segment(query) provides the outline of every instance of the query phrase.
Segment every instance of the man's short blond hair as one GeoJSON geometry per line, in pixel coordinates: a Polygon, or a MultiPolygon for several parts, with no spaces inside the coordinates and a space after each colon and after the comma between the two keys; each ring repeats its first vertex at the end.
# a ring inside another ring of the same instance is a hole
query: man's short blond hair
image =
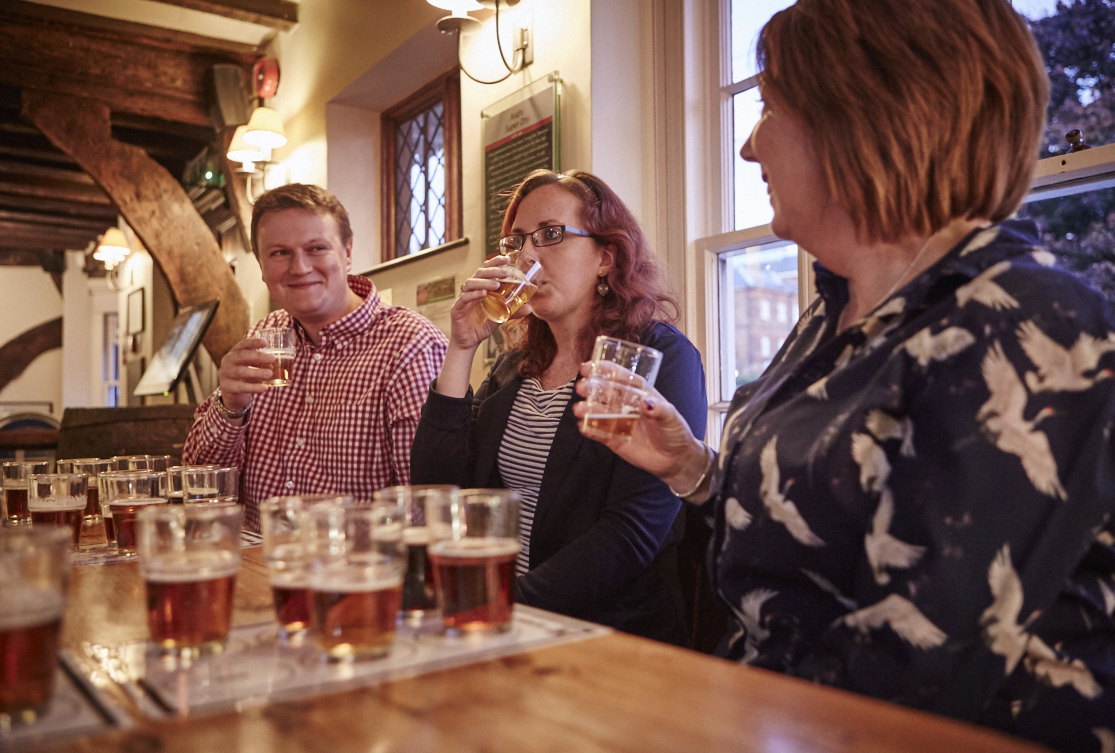
{"type": "Polygon", "coordinates": [[[863,240],[892,242],[914,235],[929,235],[956,218],[1006,219],[1017,209],[1028,190],[1035,166],[1050,92],[1046,68],[1025,20],[1004,0],[802,0],[773,16],[759,37],[760,88],[767,104],[798,116],[810,132],[829,187],[836,201],[850,213],[863,240]]]}
{"type": "Polygon", "coordinates": [[[267,191],[258,198],[253,206],[250,234],[253,253],[259,258],[259,252],[257,236],[259,223],[266,214],[293,208],[305,209],[316,214],[332,216],[336,220],[340,234],[342,245],[347,245],[353,237],[350,221],[347,212],[336,197],[330,192],[320,187],[308,184],[288,184],[267,191]]]}

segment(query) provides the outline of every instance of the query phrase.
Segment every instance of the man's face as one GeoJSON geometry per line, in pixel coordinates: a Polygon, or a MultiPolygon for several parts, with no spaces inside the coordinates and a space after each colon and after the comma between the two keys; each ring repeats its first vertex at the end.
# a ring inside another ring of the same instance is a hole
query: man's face
{"type": "Polygon", "coordinates": [[[347,314],[349,294],[347,274],[351,267],[351,241],[342,244],[338,223],[332,215],[296,208],[266,213],[260,220],[257,229],[257,244],[263,277],[273,299],[293,317],[304,325],[313,328],[321,328],[347,314]]]}

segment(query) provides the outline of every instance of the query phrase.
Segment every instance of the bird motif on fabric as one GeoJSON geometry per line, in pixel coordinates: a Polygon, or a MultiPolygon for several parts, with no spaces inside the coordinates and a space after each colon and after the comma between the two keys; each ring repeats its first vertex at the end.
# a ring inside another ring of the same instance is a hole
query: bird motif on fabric
{"type": "Polygon", "coordinates": [[[1106,613],[1110,616],[1115,617],[1115,587],[1108,585],[1105,581],[1100,581],[1099,584],[1101,593],[1104,600],[1104,608],[1106,613]]]}
{"type": "Polygon", "coordinates": [[[825,376],[815,382],[805,390],[806,394],[815,399],[820,400],[828,400],[827,387],[828,376],[825,376]]]}
{"type": "Polygon", "coordinates": [[[763,476],[760,485],[760,496],[772,520],[784,525],[791,536],[801,544],[811,547],[819,547],[824,545],[824,541],[815,535],[799,512],[795,504],[784,496],[793,483],[792,478],[784,487],[780,487],[780,474],[777,460],[776,437],[772,437],[762,450],[760,456],[760,468],[763,476]]]}
{"type": "Polygon", "coordinates": [[[1036,372],[1025,372],[1025,383],[1031,392],[1050,391],[1081,391],[1089,389],[1099,380],[1110,378],[1115,374],[1111,368],[1104,368],[1090,377],[1084,375],[1096,370],[1100,359],[1107,353],[1115,350],[1115,334],[1105,339],[1099,339],[1082,332],[1071,348],[1066,348],[1047,335],[1034,321],[1025,321],[1018,327],[1017,334],[1021,345],[1029,358],[1037,368],[1036,372]]]}
{"type": "Polygon", "coordinates": [[[1100,743],[1100,753],[1115,753],[1115,732],[1110,728],[1100,727],[1096,727],[1091,730],[1100,743]]]}
{"type": "Polygon", "coordinates": [[[987,246],[993,242],[998,238],[1000,231],[1000,226],[994,225],[981,231],[976,235],[972,239],[958,256],[962,257],[987,246]]]}
{"type": "Polygon", "coordinates": [[[742,637],[745,642],[745,647],[741,662],[750,664],[758,655],[759,647],[770,635],[770,631],[762,626],[762,617],[761,610],[765,602],[777,595],[777,591],[766,589],[756,589],[743,595],[740,601],[740,607],[732,610],[739,626],[737,630],[730,640],[730,645],[734,645],[742,637]]]}
{"type": "Polygon", "coordinates": [[[1036,247],[1031,254],[1031,257],[1039,264],[1045,267],[1053,267],[1056,263],[1056,257],[1051,253],[1039,247],[1036,247]]]}
{"type": "Polygon", "coordinates": [[[971,300],[997,310],[1001,310],[1009,308],[1018,308],[1018,302],[993,280],[997,277],[1011,268],[1011,262],[1007,260],[994,264],[968,283],[958,288],[955,293],[958,307],[963,309],[971,300]]]}
{"type": "Polygon", "coordinates": [[[903,346],[909,355],[915,359],[919,366],[926,367],[933,361],[942,362],[958,354],[976,342],[976,338],[966,329],[959,327],[949,327],[934,335],[928,326],[915,334],[906,341],[903,346]]]}
{"type": "Polygon", "coordinates": [[[882,448],[867,434],[853,433],[852,438],[852,454],[855,461],[860,467],[860,483],[865,492],[878,494],[878,501],[870,532],[865,535],[865,550],[876,582],[880,585],[886,585],[891,579],[886,569],[906,569],[915,564],[924,555],[925,547],[909,544],[898,539],[888,532],[895,512],[893,495],[887,483],[891,467],[882,448]]]}
{"type": "Polygon", "coordinates": [[[725,517],[726,521],[731,528],[735,530],[743,530],[752,522],[752,516],[742,506],[737,499],[733,497],[729,497],[726,501],[725,506],[725,517]]]}
{"type": "Polygon", "coordinates": [[[1026,627],[1039,613],[1032,615],[1024,625],[1017,622],[1024,602],[1022,583],[1012,564],[1009,544],[1004,544],[993,559],[988,570],[988,580],[993,600],[981,615],[979,622],[985,642],[991,651],[1005,658],[1005,675],[1009,676],[1021,660],[1029,673],[1055,687],[1070,685],[1085,697],[1094,698],[1100,694],[1101,688],[1083,662],[1078,659],[1067,661],[1063,659],[1039,637],[1028,632],[1026,627]]]}
{"type": "Polygon", "coordinates": [[[1057,467],[1047,436],[1035,428],[1040,422],[1052,414],[1052,408],[1043,408],[1030,422],[1022,417],[1028,400],[1028,394],[1014,367],[1006,357],[1000,343],[995,341],[984,357],[981,368],[990,396],[977,413],[976,418],[985,437],[1003,451],[1018,456],[1031,483],[1044,494],[1062,500],[1066,499],[1066,493],[1058,478],[1057,467]]]}
{"type": "Polygon", "coordinates": [[[913,423],[909,418],[899,419],[893,417],[879,409],[872,409],[865,418],[865,426],[878,442],[884,442],[890,439],[900,439],[902,442],[899,453],[904,457],[915,457],[913,442],[913,423]]]}
{"type": "Polygon", "coordinates": [[[948,636],[922,614],[912,602],[897,594],[890,594],[881,601],[840,618],[834,622],[834,626],[840,624],[853,628],[864,634],[887,626],[902,639],[914,647],[925,650],[938,647],[944,644],[948,636]]]}

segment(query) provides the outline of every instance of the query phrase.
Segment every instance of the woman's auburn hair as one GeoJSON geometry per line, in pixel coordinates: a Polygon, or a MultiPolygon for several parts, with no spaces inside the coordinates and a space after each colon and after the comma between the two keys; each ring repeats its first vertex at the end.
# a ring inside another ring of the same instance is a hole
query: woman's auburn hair
{"type": "Polygon", "coordinates": [[[863,241],[895,242],[914,234],[924,236],[934,233],[956,217],[1000,221],[1014,214],[1029,189],[1036,163],[1049,95],[1049,83],[1044,62],[1026,21],[1004,0],[802,0],[773,16],[761,32],[756,50],[764,101],[801,119],[810,133],[832,196],[852,217],[863,241]]]}
{"type": "MultiPolygon", "coordinates": [[[[594,293],[591,319],[577,339],[578,357],[585,360],[590,356],[595,338],[601,334],[639,342],[652,320],[676,321],[680,311],[678,303],[664,281],[657,259],[636,219],[622,199],[599,178],[588,172],[574,169],[560,174],[550,170],[536,169],[512,190],[501,229],[501,237],[511,233],[519,206],[532,191],[546,185],[557,185],[581,199],[583,230],[591,234],[599,245],[610,249],[614,256],[613,266],[605,279],[610,291],[603,296],[594,293]]],[[[524,355],[518,371],[525,377],[539,377],[549,367],[557,353],[557,344],[547,323],[533,315],[505,324],[509,346],[524,355]]]]}

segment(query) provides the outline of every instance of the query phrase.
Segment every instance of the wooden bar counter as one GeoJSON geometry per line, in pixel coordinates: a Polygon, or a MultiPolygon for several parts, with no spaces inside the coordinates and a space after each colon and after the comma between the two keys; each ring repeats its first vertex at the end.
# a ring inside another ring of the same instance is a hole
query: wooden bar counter
{"type": "MultiPolygon", "coordinates": [[[[618,633],[357,690],[209,716],[158,722],[142,719],[120,689],[112,685],[104,690],[137,719],[134,729],[68,741],[47,750],[106,753],[315,751],[375,753],[442,751],[486,753],[536,751],[639,753],[691,751],[809,751],[870,753],[946,751],[950,753],[1015,753],[1044,750],[1003,734],[618,633]]],[[[80,654],[83,643],[114,644],[145,637],[144,587],[134,563],[74,567],[62,645],[80,654]]],[[[236,586],[234,624],[247,624],[273,619],[270,589],[259,548],[246,549],[236,586]]]]}

